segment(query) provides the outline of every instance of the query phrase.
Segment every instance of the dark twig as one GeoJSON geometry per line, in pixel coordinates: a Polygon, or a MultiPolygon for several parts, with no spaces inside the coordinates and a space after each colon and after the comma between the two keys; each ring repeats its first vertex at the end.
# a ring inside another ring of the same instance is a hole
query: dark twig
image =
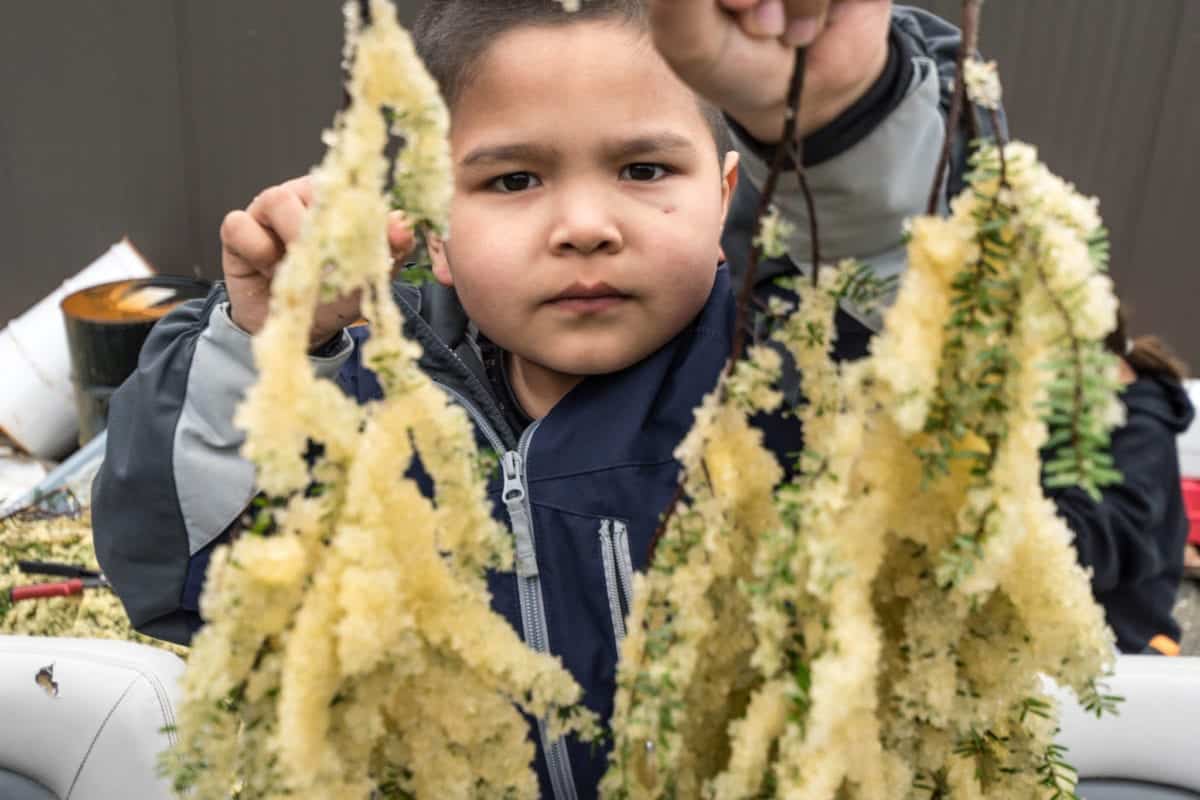
{"type": "MultiPolygon", "coordinates": [[[[788,156],[794,151],[801,93],[803,88],[806,62],[806,49],[797,48],[793,72],[788,91],[788,104],[782,138],[775,148],[767,176],[760,197],[755,216],[753,236],[757,237],[761,231],[762,223],[769,212],[778,181],[787,166],[788,156]]],[[[726,367],[727,374],[745,352],[748,311],[760,258],[759,248],[752,244],[746,273],[739,293],[733,343],[731,355],[726,367]]],[[[798,172],[802,172],[802,164],[797,156],[794,167],[798,172]]]]}
{"type": "MultiPolygon", "coordinates": [[[[814,256],[813,267],[815,273],[818,267],[819,248],[812,196],[804,179],[802,161],[796,141],[796,134],[806,66],[806,49],[797,48],[789,87],[783,134],[774,151],[756,212],[748,265],[739,293],[731,354],[725,369],[726,375],[731,372],[744,353],[749,312],[760,256],[759,248],[752,243],[761,231],[763,221],[769,212],[778,181],[787,166],[790,154],[808,204],[814,256]]],[[[671,500],[650,542],[648,564],[653,564],[658,545],[684,495],[684,482],[681,476],[671,500]]]]}
{"type": "Polygon", "coordinates": [[[801,190],[805,200],[808,215],[810,239],[810,255],[812,271],[811,278],[813,288],[819,287],[819,276],[821,260],[819,230],[816,213],[814,197],[808,183],[806,173],[803,167],[801,146],[797,143],[793,156],[797,165],[796,173],[801,190]]]}
{"type": "Polygon", "coordinates": [[[996,109],[989,109],[990,121],[992,125],[995,139],[999,153],[1001,165],[1001,174],[1002,180],[1006,185],[1007,181],[1007,164],[1006,160],[1005,147],[1008,143],[1008,137],[1002,126],[998,110],[996,109]]]}
{"type": "Polygon", "coordinates": [[[674,491],[671,499],[649,544],[649,555],[648,564],[653,565],[655,556],[659,542],[665,532],[677,506],[682,502],[684,494],[684,483],[681,477],[674,491]]]}
{"type": "Polygon", "coordinates": [[[967,101],[964,69],[966,58],[976,52],[982,0],[963,0],[962,42],[958,53],[954,87],[944,140],[927,205],[927,214],[937,214],[942,186],[946,178],[954,138],[957,134],[964,105],[967,101]]]}
{"type": "Polygon", "coordinates": [[[1008,138],[1000,126],[999,114],[997,110],[989,109],[990,119],[993,129],[995,144],[998,156],[1000,170],[997,190],[992,199],[991,205],[993,210],[999,205],[1001,198],[1001,189],[1009,188],[1006,148],[1008,142],[1008,138]]]}

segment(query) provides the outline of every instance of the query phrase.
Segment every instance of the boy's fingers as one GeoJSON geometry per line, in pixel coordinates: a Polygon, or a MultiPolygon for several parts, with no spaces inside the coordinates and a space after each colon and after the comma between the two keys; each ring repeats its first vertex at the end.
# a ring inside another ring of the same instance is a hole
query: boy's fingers
{"type": "Polygon", "coordinates": [[[787,21],[783,37],[786,44],[795,47],[808,46],[823,29],[831,0],[783,0],[787,21]]]}
{"type": "Polygon", "coordinates": [[[415,239],[412,227],[406,215],[400,210],[389,213],[387,234],[389,246],[394,259],[400,259],[411,253],[415,245],[415,239]]]}
{"type": "Polygon", "coordinates": [[[231,254],[256,271],[262,271],[278,261],[283,255],[283,251],[278,240],[265,229],[246,211],[236,210],[226,215],[220,229],[220,237],[224,248],[231,254]]]}
{"type": "Polygon", "coordinates": [[[301,230],[307,209],[297,192],[286,184],[269,188],[256,197],[247,209],[247,213],[257,222],[275,234],[285,246],[297,238],[301,230]]]}
{"type": "Polygon", "coordinates": [[[313,201],[313,185],[311,176],[305,175],[300,177],[289,180],[280,185],[280,188],[293,193],[297,196],[305,207],[311,206],[313,201]]]}

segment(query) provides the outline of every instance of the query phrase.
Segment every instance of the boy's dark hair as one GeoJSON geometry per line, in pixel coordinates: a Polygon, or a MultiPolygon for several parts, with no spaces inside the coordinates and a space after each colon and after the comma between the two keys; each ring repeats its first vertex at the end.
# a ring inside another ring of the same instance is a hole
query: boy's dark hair
{"type": "MultiPolygon", "coordinates": [[[[417,50],[439,87],[448,105],[452,107],[466,84],[470,81],[473,69],[488,47],[500,36],[516,28],[527,26],[554,26],[586,21],[617,20],[642,31],[647,29],[647,12],[645,0],[585,0],[576,12],[566,12],[556,0],[426,0],[413,27],[413,34],[417,50]]],[[[721,156],[733,148],[728,128],[720,110],[698,97],[698,103],[721,156]]]]}

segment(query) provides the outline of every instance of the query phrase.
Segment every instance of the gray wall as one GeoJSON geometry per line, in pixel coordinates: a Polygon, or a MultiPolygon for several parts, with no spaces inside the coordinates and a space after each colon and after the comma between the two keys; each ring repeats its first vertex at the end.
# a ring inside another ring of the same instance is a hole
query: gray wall
{"type": "MultiPolygon", "coordinates": [[[[1200,0],[998,0],[984,5],[980,50],[998,62],[1012,135],[1037,145],[1044,162],[1087,194],[1099,197],[1112,245],[1112,271],[1135,333],[1160,333],[1200,373],[1200,263],[1193,237],[1200,226],[1200,201],[1196,200],[1200,176],[1200,0]]],[[[961,16],[961,0],[926,0],[916,3],[956,22],[961,16]]]]}
{"type": "MultiPolygon", "coordinates": [[[[228,209],[244,206],[259,188],[306,171],[321,155],[319,135],[339,103],[340,3],[336,0],[109,0],[103,3],[43,0],[11,5],[0,28],[0,267],[0,324],[8,321],[126,232],[163,271],[219,275],[218,223],[228,209]]],[[[1200,298],[1200,265],[1189,240],[1200,205],[1194,198],[1200,172],[1200,0],[1007,0],[985,4],[982,48],[999,61],[1013,133],[1038,145],[1051,167],[1100,199],[1112,233],[1115,275],[1139,330],[1161,332],[1200,369],[1200,329],[1194,321],[1200,298]]],[[[957,20],[960,0],[928,0],[920,4],[957,20]]],[[[419,0],[399,4],[408,18],[419,0]]]]}
{"type": "MultiPolygon", "coordinates": [[[[258,189],[308,170],[323,154],[319,138],[340,104],[341,4],[336,0],[109,0],[98,4],[72,0],[42,0],[8,6],[0,30],[0,274],[0,326],[32,304],[126,233],[163,272],[220,276],[218,229],[225,211],[246,205],[258,189]]],[[[400,2],[403,16],[410,17],[417,3],[400,2]]]]}

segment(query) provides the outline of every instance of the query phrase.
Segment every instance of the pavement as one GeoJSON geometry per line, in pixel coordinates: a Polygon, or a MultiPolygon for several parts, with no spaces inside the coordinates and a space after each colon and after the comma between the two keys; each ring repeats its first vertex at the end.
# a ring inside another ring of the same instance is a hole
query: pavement
{"type": "Polygon", "coordinates": [[[1181,645],[1182,655],[1200,656],[1200,581],[1185,579],[1181,586],[1175,609],[1175,616],[1183,631],[1181,645]]]}

